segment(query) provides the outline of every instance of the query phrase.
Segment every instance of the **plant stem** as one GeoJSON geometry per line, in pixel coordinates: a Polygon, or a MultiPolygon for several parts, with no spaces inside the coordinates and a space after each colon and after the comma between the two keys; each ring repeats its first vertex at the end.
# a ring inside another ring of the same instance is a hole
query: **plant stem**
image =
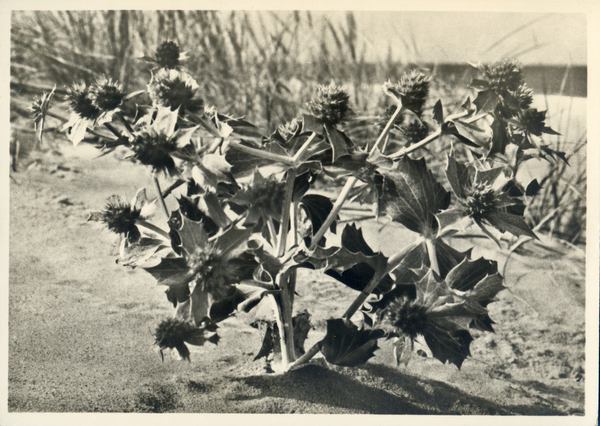
{"type": "Polygon", "coordinates": [[[299,161],[300,158],[308,148],[310,144],[316,136],[316,132],[312,132],[311,136],[309,136],[307,140],[293,157],[293,160],[295,164],[299,161]]]}
{"type": "MultiPolygon", "coordinates": [[[[389,258],[384,272],[375,273],[375,274],[369,283],[352,303],[343,315],[342,318],[349,320],[377,286],[383,277],[398,266],[410,250],[422,243],[422,239],[419,239],[413,243],[407,246],[400,251],[389,258]]],[[[294,362],[290,368],[290,370],[307,362],[315,356],[320,350],[317,343],[312,347],[303,355],[294,362]]]]}
{"type": "Polygon", "coordinates": [[[170,217],[170,215],[166,206],[160,186],[157,176],[153,176],[153,180],[160,204],[168,220],[170,217]]]}
{"type": "Polygon", "coordinates": [[[269,232],[271,240],[271,244],[274,248],[277,240],[277,234],[272,218],[269,217],[267,221],[267,225],[269,232]]]}
{"type": "Polygon", "coordinates": [[[369,154],[369,156],[373,155],[375,151],[378,147],[382,140],[384,140],[393,126],[397,118],[402,110],[402,106],[401,102],[399,102],[396,110],[386,125],[384,129],[376,141],[369,154]]]}
{"type": "Polygon", "coordinates": [[[296,175],[296,169],[288,169],[285,192],[282,210],[282,215],[280,225],[278,242],[277,247],[277,257],[282,257],[285,253],[289,228],[290,214],[290,207],[293,203],[292,202],[293,192],[296,175]]]}
{"type": "Polygon", "coordinates": [[[426,238],[425,241],[427,248],[431,269],[439,275],[440,275],[440,270],[437,257],[435,243],[435,239],[430,238],[426,238]]]}
{"type": "Polygon", "coordinates": [[[353,187],[358,180],[359,179],[353,176],[347,180],[345,185],[340,193],[329,214],[319,230],[313,237],[309,250],[313,250],[317,247],[318,243],[327,231],[333,222],[336,218],[344,203],[351,191],[353,187]]]}
{"type": "Polygon", "coordinates": [[[183,184],[187,182],[186,181],[181,179],[178,179],[178,180],[168,187],[162,194],[163,198],[165,198],[173,191],[183,184]]]}
{"type": "Polygon", "coordinates": [[[230,139],[229,146],[240,151],[262,158],[273,161],[282,163],[292,167],[295,165],[293,158],[261,150],[243,145],[236,141],[230,139]]]}
{"type": "Polygon", "coordinates": [[[297,367],[306,363],[316,355],[320,350],[318,343],[316,343],[303,355],[296,360],[290,367],[289,370],[293,370],[297,367]]]}
{"type": "Polygon", "coordinates": [[[160,228],[153,224],[141,219],[136,220],[136,222],[137,226],[142,226],[156,233],[169,240],[170,238],[169,234],[160,228]]]}
{"type": "Polygon", "coordinates": [[[278,328],[279,332],[280,344],[282,359],[282,370],[287,371],[290,365],[295,359],[295,350],[294,345],[292,311],[293,313],[293,294],[295,290],[295,277],[288,274],[282,274],[277,277],[277,284],[281,292],[277,294],[268,295],[272,302],[278,328]]]}
{"type": "Polygon", "coordinates": [[[389,156],[391,159],[396,159],[415,151],[427,145],[437,139],[442,133],[442,128],[440,127],[435,131],[419,142],[415,144],[405,148],[389,156]]]}

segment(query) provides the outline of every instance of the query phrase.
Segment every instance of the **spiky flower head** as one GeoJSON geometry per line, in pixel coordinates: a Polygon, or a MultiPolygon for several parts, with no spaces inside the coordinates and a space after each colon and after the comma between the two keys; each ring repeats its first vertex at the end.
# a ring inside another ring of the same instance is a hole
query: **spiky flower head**
{"type": "Polygon", "coordinates": [[[344,87],[339,87],[332,81],[328,86],[322,85],[318,86],[316,95],[307,105],[310,112],[313,115],[323,124],[334,126],[348,120],[353,113],[349,103],[349,95],[344,87]]]}
{"type": "Polygon", "coordinates": [[[141,235],[136,223],[141,216],[141,208],[116,195],[113,195],[108,198],[104,210],[94,213],[90,216],[90,220],[94,220],[102,222],[107,226],[110,231],[125,237],[131,242],[138,241],[141,235]]]}
{"type": "Polygon", "coordinates": [[[124,99],[125,95],[122,85],[115,81],[114,82],[103,75],[97,79],[95,83],[89,90],[89,96],[95,106],[102,112],[108,112],[113,111],[120,106],[124,99]]]}
{"type": "Polygon", "coordinates": [[[420,70],[414,69],[409,74],[404,73],[398,83],[394,84],[389,81],[383,85],[383,89],[386,94],[400,100],[404,107],[412,111],[420,117],[422,114],[424,105],[429,94],[430,82],[431,77],[420,70]]]}
{"type": "Polygon", "coordinates": [[[498,195],[496,191],[490,186],[481,182],[473,183],[473,186],[464,189],[466,198],[463,201],[469,216],[475,220],[480,221],[484,219],[494,212],[497,208],[497,201],[498,195]]]}
{"type": "Polygon", "coordinates": [[[71,109],[79,118],[84,119],[95,120],[99,118],[102,112],[99,108],[95,105],[89,89],[85,82],[81,81],[80,83],[74,83],[71,87],[67,88],[67,93],[64,98],[68,102],[71,109]]]}
{"type": "Polygon", "coordinates": [[[513,92],[517,91],[524,82],[523,75],[520,62],[515,59],[505,59],[491,65],[484,64],[480,66],[480,69],[485,75],[491,83],[491,88],[499,92],[508,90],[513,92]]]}
{"type": "Polygon", "coordinates": [[[196,112],[202,110],[204,102],[202,98],[198,97],[198,91],[199,87],[196,81],[187,73],[174,69],[168,69],[162,68],[153,75],[151,80],[147,87],[148,92],[154,106],[161,106],[168,107],[172,110],[180,109],[180,111],[185,111],[196,112]]]}
{"type": "Polygon", "coordinates": [[[156,61],[160,67],[171,69],[175,68],[179,65],[180,53],[179,45],[172,41],[165,41],[159,45],[156,51],[156,61]]]}
{"type": "Polygon", "coordinates": [[[412,339],[414,339],[419,335],[423,334],[426,329],[428,324],[427,313],[427,307],[408,297],[403,296],[391,302],[386,313],[387,319],[392,327],[399,332],[406,335],[412,339]]]}
{"type": "Polygon", "coordinates": [[[177,141],[173,138],[169,138],[166,134],[155,132],[153,128],[148,130],[137,135],[131,146],[132,150],[134,151],[133,160],[145,165],[150,166],[155,173],[163,172],[172,175],[176,174],[176,165],[174,160],[170,155],[178,149],[177,141]]]}

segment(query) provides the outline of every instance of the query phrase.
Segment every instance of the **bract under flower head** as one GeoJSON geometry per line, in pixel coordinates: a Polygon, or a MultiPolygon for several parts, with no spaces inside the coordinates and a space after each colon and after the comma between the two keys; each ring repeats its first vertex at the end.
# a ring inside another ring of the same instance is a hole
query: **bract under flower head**
{"type": "Polygon", "coordinates": [[[484,222],[502,231],[508,231],[517,236],[525,235],[537,238],[524,221],[523,214],[525,208],[522,198],[523,193],[518,187],[515,182],[506,178],[502,172],[502,167],[488,170],[478,170],[471,166],[465,167],[449,156],[446,175],[451,188],[461,207],[447,210],[465,217],[470,217],[490,236],[489,232],[483,226],[484,222]]]}
{"type": "Polygon", "coordinates": [[[192,112],[200,111],[203,107],[204,102],[201,98],[197,97],[199,87],[196,81],[187,73],[174,69],[167,69],[163,68],[153,74],[151,82],[147,85],[147,89],[154,106],[168,107],[172,110],[180,109],[181,113],[186,110],[192,112]]]}
{"type": "Polygon", "coordinates": [[[546,120],[546,111],[539,111],[535,108],[527,108],[519,114],[518,118],[519,124],[520,122],[519,130],[524,131],[537,136],[541,136],[546,129],[545,118],[546,120]]]}
{"type": "Polygon", "coordinates": [[[318,86],[317,94],[307,105],[310,112],[313,115],[323,124],[334,126],[348,120],[352,116],[353,112],[349,104],[349,95],[344,87],[337,87],[333,81],[328,86],[322,85],[318,86]]]}

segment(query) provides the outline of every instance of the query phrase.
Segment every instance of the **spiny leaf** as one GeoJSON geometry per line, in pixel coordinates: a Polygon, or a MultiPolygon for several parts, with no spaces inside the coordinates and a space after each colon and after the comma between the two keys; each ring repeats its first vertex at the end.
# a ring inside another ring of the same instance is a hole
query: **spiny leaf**
{"type": "Polygon", "coordinates": [[[426,166],[425,159],[413,160],[408,157],[402,157],[391,170],[379,170],[382,174],[380,178],[376,180],[379,195],[378,202],[378,213],[388,215],[395,221],[402,224],[412,231],[427,235],[433,233],[437,228],[437,222],[434,215],[438,212],[447,208],[450,201],[450,193],[446,192],[441,184],[437,182],[426,166]]]}
{"type": "Polygon", "coordinates": [[[471,356],[469,345],[474,340],[468,330],[460,329],[443,329],[437,330],[433,329],[425,335],[424,333],[424,338],[434,357],[443,363],[449,361],[460,369],[467,356],[471,356]]]}
{"type": "Polygon", "coordinates": [[[364,364],[369,359],[374,356],[374,351],[378,349],[377,340],[385,336],[385,331],[377,329],[373,330],[363,329],[359,329],[354,324],[346,322],[341,319],[329,319],[327,322],[327,333],[323,340],[318,343],[320,351],[329,363],[341,366],[355,366],[364,364]]]}
{"type": "Polygon", "coordinates": [[[349,154],[348,148],[352,146],[351,140],[341,131],[337,129],[333,126],[323,125],[327,138],[327,140],[331,146],[332,152],[332,162],[335,162],[339,157],[345,156],[349,154]]]}
{"type": "Polygon", "coordinates": [[[488,260],[483,258],[473,260],[465,259],[453,268],[448,274],[445,279],[449,287],[461,291],[466,291],[471,290],[482,280],[487,276],[496,274],[498,271],[497,262],[488,260]]]}
{"type": "Polygon", "coordinates": [[[499,211],[495,211],[487,215],[485,218],[491,225],[500,230],[505,232],[509,232],[516,236],[520,236],[522,235],[529,236],[535,239],[539,239],[526,223],[523,217],[512,214],[499,211]]]}
{"type": "Polygon", "coordinates": [[[493,112],[498,104],[499,102],[499,98],[495,91],[491,89],[486,89],[479,92],[476,98],[473,102],[476,107],[478,112],[493,112]]]}
{"type": "MultiPolygon", "coordinates": [[[[318,246],[311,254],[300,253],[293,258],[298,263],[308,263],[317,269],[336,272],[329,274],[337,278],[342,278],[344,272],[361,263],[370,266],[372,271],[381,271],[387,266],[387,259],[382,253],[374,253],[366,243],[362,236],[362,232],[356,229],[355,224],[345,226],[342,238],[342,243],[350,244],[350,249],[342,245],[342,247],[332,247],[325,249],[318,246]]],[[[362,269],[361,273],[367,273],[370,271],[362,269]]],[[[360,276],[361,281],[365,279],[364,276],[360,276]]]]}

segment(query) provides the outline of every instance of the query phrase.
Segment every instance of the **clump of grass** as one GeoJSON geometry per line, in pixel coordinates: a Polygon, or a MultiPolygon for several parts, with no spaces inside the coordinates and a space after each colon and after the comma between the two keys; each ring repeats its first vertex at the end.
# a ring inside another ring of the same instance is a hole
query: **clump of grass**
{"type": "Polygon", "coordinates": [[[140,391],[136,393],[134,402],[135,410],[141,412],[159,413],[172,412],[179,406],[178,396],[172,386],[156,383],[155,383],[150,385],[148,390],[144,391],[140,391]]]}

